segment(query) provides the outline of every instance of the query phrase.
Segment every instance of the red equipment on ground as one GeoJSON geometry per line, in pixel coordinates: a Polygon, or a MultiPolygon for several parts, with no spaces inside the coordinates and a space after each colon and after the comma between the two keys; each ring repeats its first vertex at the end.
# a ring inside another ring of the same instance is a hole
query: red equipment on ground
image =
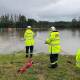
{"type": "Polygon", "coordinates": [[[25,63],[25,65],[21,67],[18,71],[20,73],[24,73],[28,68],[32,67],[32,63],[33,63],[31,59],[27,62],[29,63],[25,63]]]}

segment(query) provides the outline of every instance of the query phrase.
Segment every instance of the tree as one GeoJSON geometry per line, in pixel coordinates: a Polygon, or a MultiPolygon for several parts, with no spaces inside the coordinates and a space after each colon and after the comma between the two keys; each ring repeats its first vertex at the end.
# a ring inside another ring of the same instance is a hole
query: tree
{"type": "Polygon", "coordinates": [[[23,15],[19,15],[18,20],[16,23],[16,27],[22,28],[20,27],[25,28],[27,25],[27,21],[25,16],[23,15]]]}
{"type": "Polygon", "coordinates": [[[19,15],[19,22],[23,23],[27,21],[25,16],[23,15],[19,15]]]}
{"type": "Polygon", "coordinates": [[[77,20],[74,18],[73,20],[72,18],[72,23],[71,28],[77,28],[78,24],[77,20]]]}

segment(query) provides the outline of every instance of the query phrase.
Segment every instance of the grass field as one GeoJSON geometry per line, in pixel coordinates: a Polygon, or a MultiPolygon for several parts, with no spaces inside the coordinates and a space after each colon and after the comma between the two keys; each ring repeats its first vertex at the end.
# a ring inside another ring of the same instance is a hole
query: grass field
{"type": "Polygon", "coordinates": [[[22,66],[25,64],[26,60],[29,60],[25,58],[25,54],[24,52],[20,52],[18,53],[6,55],[0,55],[0,80],[80,80],[80,69],[76,68],[75,65],[75,56],[59,55],[59,59],[58,62],[59,60],[58,64],[59,64],[57,68],[56,69],[52,69],[48,68],[49,62],[49,55],[47,54],[42,54],[44,53],[38,54],[33,56],[33,60],[34,62],[33,66],[24,73],[23,74],[17,73],[17,70],[22,66]]]}

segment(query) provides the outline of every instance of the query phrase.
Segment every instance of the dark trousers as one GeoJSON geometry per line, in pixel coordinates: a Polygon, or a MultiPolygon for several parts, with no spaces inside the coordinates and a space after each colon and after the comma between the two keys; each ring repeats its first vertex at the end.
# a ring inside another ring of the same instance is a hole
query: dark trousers
{"type": "Polygon", "coordinates": [[[35,47],[31,46],[26,46],[26,54],[27,56],[30,52],[30,57],[32,57],[33,49],[35,47]]]}
{"type": "Polygon", "coordinates": [[[50,62],[51,62],[52,67],[57,67],[57,62],[56,61],[58,60],[58,54],[50,54],[50,62]],[[55,63],[56,62],[56,63],[55,63]],[[53,63],[54,63],[54,64],[53,63]]]}

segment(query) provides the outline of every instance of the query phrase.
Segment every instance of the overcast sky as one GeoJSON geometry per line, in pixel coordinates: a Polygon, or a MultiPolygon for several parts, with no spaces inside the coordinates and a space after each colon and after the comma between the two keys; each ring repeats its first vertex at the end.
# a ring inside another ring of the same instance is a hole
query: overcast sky
{"type": "Polygon", "coordinates": [[[72,18],[76,18],[80,17],[80,0],[0,0],[0,15],[7,13],[13,14],[17,13],[16,14],[22,13],[20,14],[24,14],[27,18],[33,18],[37,20],[41,20],[52,21],[59,21],[63,20],[68,21],[72,20],[72,18]]]}

